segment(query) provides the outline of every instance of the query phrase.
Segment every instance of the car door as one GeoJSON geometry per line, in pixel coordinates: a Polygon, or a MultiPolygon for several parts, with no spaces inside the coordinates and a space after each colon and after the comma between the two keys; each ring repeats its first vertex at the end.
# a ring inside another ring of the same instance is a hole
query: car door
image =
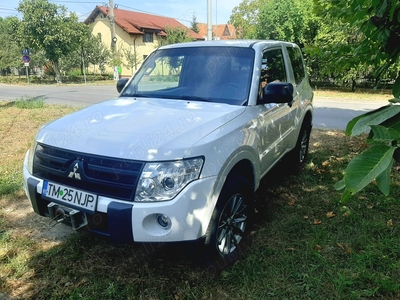
{"type": "Polygon", "coordinates": [[[293,84],[294,89],[292,106],[290,114],[290,118],[291,122],[287,125],[289,125],[290,146],[291,148],[295,146],[298,136],[298,130],[301,125],[300,122],[302,122],[302,111],[301,106],[313,97],[310,93],[310,88],[306,80],[306,76],[305,65],[302,56],[301,51],[298,47],[293,44],[287,44],[284,49],[284,53],[287,54],[288,59],[290,62],[288,65],[289,68],[288,72],[289,76],[287,81],[293,84]]]}
{"type": "MultiPolygon", "coordinates": [[[[286,103],[269,103],[267,104],[260,104],[256,106],[259,111],[260,136],[262,173],[263,171],[264,175],[285,152],[288,146],[287,136],[290,132],[293,122],[291,119],[292,106],[286,103]]],[[[272,82],[287,82],[288,78],[288,68],[286,68],[286,63],[287,57],[285,57],[282,47],[264,49],[261,69],[260,84],[260,97],[262,97],[263,89],[266,85],[272,82]]]]}

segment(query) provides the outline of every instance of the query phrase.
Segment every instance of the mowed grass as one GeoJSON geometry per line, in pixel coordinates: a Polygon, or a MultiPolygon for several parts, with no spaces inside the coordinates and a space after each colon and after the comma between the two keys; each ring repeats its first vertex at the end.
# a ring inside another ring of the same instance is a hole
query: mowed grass
{"type": "Polygon", "coordinates": [[[77,109],[75,108],[45,105],[41,108],[19,108],[13,103],[3,102],[0,108],[0,297],[22,299],[239,299],[400,299],[400,195],[398,165],[394,166],[392,190],[389,197],[384,197],[374,185],[341,204],[340,195],[332,186],[340,179],[349,160],[366,148],[365,137],[349,138],[339,131],[313,129],[309,160],[299,175],[288,175],[282,163],[264,178],[256,196],[256,211],[253,230],[248,240],[248,248],[243,258],[230,267],[218,262],[207,267],[200,267],[189,259],[186,245],[146,244],[120,245],[84,232],[54,239],[45,234],[49,231],[48,220],[35,215],[22,189],[22,161],[37,129],[46,122],[77,109]]]}

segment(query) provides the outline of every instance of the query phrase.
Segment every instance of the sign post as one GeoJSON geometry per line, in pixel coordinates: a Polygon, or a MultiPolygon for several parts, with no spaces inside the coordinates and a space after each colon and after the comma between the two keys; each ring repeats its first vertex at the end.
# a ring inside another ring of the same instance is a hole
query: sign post
{"type": "Polygon", "coordinates": [[[22,60],[24,63],[26,70],[27,81],[28,85],[30,83],[29,76],[29,71],[30,53],[30,49],[26,47],[26,48],[21,51],[22,55],[22,60]]]}

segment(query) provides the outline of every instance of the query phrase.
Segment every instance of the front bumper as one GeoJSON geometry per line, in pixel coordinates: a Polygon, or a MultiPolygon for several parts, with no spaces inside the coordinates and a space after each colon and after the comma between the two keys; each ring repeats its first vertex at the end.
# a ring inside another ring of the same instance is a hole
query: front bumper
{"type": "MultiPolygon", "coordinates": [[[[197,180],[191,183],[171,201],[144,203],[123,201],[99,195],[96,211],[92,213],[78,212],[87,218],[86,230],[109,237],[114,241],[127,243],[132,242],[173,242],[197,240],[205,235],[217,198],[218,192],[212,191],[215,184],[215,177],[197,180]],[[170,223],[168,227],[162,227],[156,219],[161,215],[168,216],[170,223]]],[[[28,172],[27,163],[28,152],[24,162],[23,172],[25,193],[31,202],[34,211],[41,216],[54,217],[49,209],[53,204],[52,200],[42,197],[43,179],[33,176],[28,172]]],[[[62,204],[69,211],[78,209],[62,204]]]]}

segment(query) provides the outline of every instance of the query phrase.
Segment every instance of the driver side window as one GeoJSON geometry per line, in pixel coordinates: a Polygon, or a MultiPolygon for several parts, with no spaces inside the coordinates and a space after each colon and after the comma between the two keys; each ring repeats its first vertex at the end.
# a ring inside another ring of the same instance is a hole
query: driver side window
{"type": "Polygon", "coordinates": [[[287,82],[287,79],[283,55],[281,49],[271,49],[264,52],[262,60],[261,79],[261,88],[264,88],[268,83],[273,82],[287,82]]]}

